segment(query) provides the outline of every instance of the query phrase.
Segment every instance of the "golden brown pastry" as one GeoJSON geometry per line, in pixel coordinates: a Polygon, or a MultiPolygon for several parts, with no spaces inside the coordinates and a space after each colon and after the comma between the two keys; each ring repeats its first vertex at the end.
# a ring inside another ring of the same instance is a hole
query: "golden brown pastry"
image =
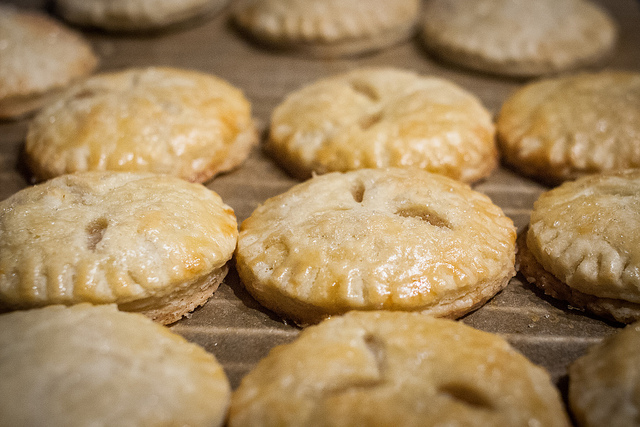
{"type": "Polygon", "coordinates": [[[225,277],[237,240],[236,218],[231,208],[223,203],[217,194],[203,186],[165,175],[109,172],[87,172],[60,177],[22,190],[0,203],[0,308],[22,309],[53,304],[71,304],[86,302],[97,304],[116,303],[121,310],[141,312],[163,324],[172,323],[207,301],[225,277]]]}
{"type": "Polygon", "coordinates": [[[200,16],[206,13],[213,13],[227,4],[227,0],[183,0],[179,1],[173,0],[55,0],[56,12],[62,16],[65,20],[78,25],[96,27],[112,31],[144,31],[162,29],[200,16]]]}
{"type": "Polygon", "coordinates": [[[172,425],[211,426],[223,425],[231,394],[229,383],[222,368],[213,355],[182,337],[138,314],[119,312],[115,306],[94,306],[84,303],[72,307],[54,306],[0,315],[0,426],[39,426],[62,427],[98,425],[103,426],[168,426],[172,425]]]}
{"type": "Polygon", "coordinates": [[[403,167],[417,167],[467,182],[474,182],[489,175],[497,165],[498,154],[494,141],[494,126],[490,114],[476,97],[453,83],[440,78],[420,75],[410,71],[391,68],[365,68],[320,80],[290,94],[273,112],[266,149],[291,174],[300,178],[309,178],[313,172],[345,171],[364,168],[403,167]]]}
{"type": "Polygon", "coordinates": [[[355,425],[378,426],[441,426],[450,425],[491,427],[516,426],[569,426],[560,396],[546,372],[515,351],[504,339],[451,320],[437,319],[417,313],[385,312],[352,312],[304,329],[294,342],[276,347],[246,376],[233,394],[229,414],[229,426],[342,426],[355,425]]]}
{"type": "Polygon", "coordinates": [[[584,73],[542,80],[527,85],[514,93],[503,105],[496,122],[498,141],[504,161],[520,172],[546,183],[555,185],[563,181],[598,172],[640,167],[640,151],[638,147],[638,136],[640,132],[640,72],[604,71],[597,73],[584,73]]]}
{"type": "Polygon", "coordinates": [[[234,4],[233,17],[236,24],[259,42],[272,46],[319,57],[337,57],[361,54],[381,49],[409,39],[414,33],[419,16],[420,0],[401,0],[391,1],[377,0],[355,1],[329,0],[241,0],[234,4]]]}
{"type": "Polygon", "coordinates": [[[528,231],[520,236],[518,254],[519,269],[529,281],[534,283],[551,296],[567,301],[573,307],[582,308],[599,315],[625,323],[629,323],[640,319],[640,216],[640,169],[587,176],[562,185],[541,195],[534,205],[528,231]]]}
{"type": "Polygon", "coordinates": [[[150,67],[98,74],[66,90],[61,98],[41,111],[29,125],[25,149],[27,163],[37,179],[42,180],[67,173],[90,170],[107,170],[172,174],[193,182],[205,182],[217,174],[232,169],[245,160],[258,137],[251,115],[251,106],[240,90],[214,76],[194,71],[163,67],[150,67]]]}
{"type": "Polygon", "coordinates": [[[98,60],[88,42],[78,33],[66,27],[47,16],[38,12],[17,9],[7,5],[0,5],[0,119],[9,119],[16,118],[34,111],[49,102],[61,89],[74,81],[90,74],[97,67],[98,60]]]}
{"type": "Polygon", "coordinates": [[[597,427],[601,426],[618,427],[634,426],[638,424],[637,415],[640,409],[640,351],[640,324],[636,323],[616,332],[588,350],[587,354],[579,358],[569,366],[569,404],[579,427],[597,427]]]}
{"type": "Polygon", "coordinates": [[[352,310],[373,310],[377,309],[419,311],[442,317],[458,317],[480,306],[505,287],[515,272],[514,266],[516,233],[512,221],[486,196],[455,180],[416,169],[363,169],[346,173],[332,173],[318,176],[266,201],[242,224],[236,254],[236,268],[246,288],[263,305],[284,317],[303,325],[352,310]]]}
{"type": "Polygon", "coordinates": [[[472,69],[495,74],[528,77],[557,72],[599,62],[610,54],[615,46],[617,35],[617,25],[604,9],[588,0],[428,0],[425,7],[421,36],[425,47],[431,52],[449,62],[472,69]]]}

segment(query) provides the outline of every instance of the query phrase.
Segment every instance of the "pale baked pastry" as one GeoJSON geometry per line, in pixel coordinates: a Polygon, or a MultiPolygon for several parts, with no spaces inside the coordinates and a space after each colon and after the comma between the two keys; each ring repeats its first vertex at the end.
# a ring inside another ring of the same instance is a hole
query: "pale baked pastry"
{"type": "Polygon", "coordinates": [[[421,6],[419,0],[363,0],[355,1],[333,0],[240,0],[235,3],[233,11],[234,22],[261,43],[319,57],[335,57],[366,53],[384,48],[408,39],[414,34],[418,20],[421,6]]]}
{"type": "Polygon", "coordinates": [[[89,304],[80,304],[72,307],[54,306],[0,315],[0,426],[45,426],[56,427],[87,426],[222,426],[231,397],[230,385],[222,368],[213,355],[182,337],[138,314],[119,312],[115,306],[93,306],[89,304]]]}
{"type": "Polygon", "coordinates": [[[98,62],[90,44],[79,34],[39,12],[23,10],[0,4],[0,119],[16,118],[36,110],[53,98],[58,91],[72,82],[89,74],[94,70],[98,62]]]}
{"type": "Polygon", "coordinates": [[[519,269],[527,279],[553,297],[567,301],[573,307],[585,309],[598,315],[626,323],[640,320],[640,170],[628,170],[584,177],[564,184],[541,195],[534,205],[528,230],[518,238],[518,257],[519,269]]]}
{"type": "Polygon", "coordinates": [[[419,311],[442,317],[458,317],[480,306],[505,287],[514,273],[516,231],[512,222],[488,197],[455,180],[416,169],[363,169],[346,173],[332,173],[318,176],[266,201],[241,225],[236,256],[236,268],[246,288],[263,305],[284,317],[302,325],[318,322],[324,318],[352,310],[371,310],[378,309],[419,311]]]}
{"type": "Polygon", "coordinates": [[[223,203],[218,195],[200,184],[193,184],[172,176],[140,173],[88,172],[55,178],[39,185],[27,188],[0,202],[0,308],[22,309],[53,304],[95,303],[116,303],[122,310],[140,312],[163,324],[172,323],[207,301],[225,277],[237,240],[236,218],[231,208],[223,203]]]}
{"type": "Polygon", "coordinates": [[[579,427],[626,427],[638,425],[638,413],[640,413],[640,351],[640,323],[635,323],[613,334],[588,350],[587,354],[579,358],[569,366],[569,390],[568,394],[570,407],[579,427]]]}
{"type": "Polygon", "coordinates": [[[476,181],[489,175],[497,165],[498,155],[494,140],[495,133],[491,115],[475,96],[451,82],[440,78],[420,75],[410,71],[390,68],[364,68],[321,80],[300,89],[289,95],[272,113],[269,138],[265,147],[292,175],[307,179],[313,172],[344,171],[362,168],[399,167],[412,166],[439,173],[467,182],[476,181]]]}
{"type": "Polygon", "coordinates": [[[209,13],[214,13],[226,5],[229,0],[90,0],[55,0],[56,12],[66,20],[77,25],[96,27],[111,31],[125,31],[132,32],[162,29],[209,13]]]}
{"type": "Polygon", "coordinates": [[[611,170],[640,167],[640,151],[638,147],[638,136],[640,132],[640,72],[606,71],[597,73],[586,73],[542,80],[527,85],[517,91],[503,104],[496,123],[498,142],[505,162],[520,172],[549,184],[554,184],[588,174],[611,170]]]}
{"type": "Polygon", "coordinates": [[[276,347],[245,377],[233,394],[229,411],[229,426],[347,426],[352,425],[375,426],[570,426],[559,393],[552,383],[547,372],[529,361],[498,336],[474,329],[459,322],[414,313],[378,312],[353,312],[339,316],[303,330],[294,342],[276,347]]]}
{"type": "Polygon", "coordinates": [[[588,0],[430,0],[425,3],[421,35],[424,45],[428,51],[449,62],[472,69],[490,73],[523,77],[531,77],[598,63],[610,55],[615,47],[618,32],[617,25],[606,11],[588,0]]]}
{"type": "Polygon", "coordinates": [[[151,67],[99,74],[67,89],[62,97],[42,110],[29,124],[25,148],[26,160],[36,179],[42,180],[67,173],[91,170],[143,171],[171,174],[193,182],[205,182],[217,174],[234,168],[246,159],[253,145],[257,143],[257,132],[251,116],[251,105],[239,89],[216,77],[198,72],[164,67],[151,67]]]}

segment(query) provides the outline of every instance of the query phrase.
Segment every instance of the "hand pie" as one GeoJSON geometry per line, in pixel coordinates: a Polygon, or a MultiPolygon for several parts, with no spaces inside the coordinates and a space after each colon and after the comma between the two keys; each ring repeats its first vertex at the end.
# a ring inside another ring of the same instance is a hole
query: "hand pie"
{"type": "Polygon", "coordinates": [[[588,350],[587,354],[578,359],[569,366],[569,405],[579,427],[593,427],[600,426],[623,427],[636,425],[640,399],[640,351],[640,324],[635,323],[613,334],[588,350]]]}
{"type": "Polygon", "coordinates": [[[309,178],[313,172],[347,171],[361,168],[416,167],[470,183],[488,176],[497,167],[498,155],[494,140],[495,132],[490,113],[475,96],[455,84],[441,78],[419,75],[409,71],[390,68],[365,68],[320,80],[290,94],[273,112],[266,149],[288,172],[299,178],[309,178]]]}
{"type": "Polygon", "coordinates": [[[355,1],[331,0],[241,0],[234,4],[233,17],[236,24],[259,42],[272,46],[319,57],[337,57],[361,54],[381,49],[409,39],[415,31],[420,11],[420,0],[399,0],[393,1],[377,0],[355,1]]]}
{"type": "Polygon", "coordinates": [[[0,119],[13,119],[35,111],[55,97],[61,89],[73,82],[90,74],[96,68],[98,61],[90,45],[81,35],[43,14],[33,11],[22,10],[5,5],[0,5],[0,119]]]}
{"type": "Polygon", "coordinates": [[[213,355],[182,337],[138,314],[119,312],[115,306],[94,306],[84,303],[70,307],[54,306],[0,315],[0,426],[44,426],[57,427],[80,426],[158,426],[162,425],[223,426],[231,394],[229,383],[222,368],[213,355]]]}
{"type": "Polygon", "coordinates": [[[206,302],[225,277],[237,240],[236,218],[231,208],[224,204],[217,194],[203,186],[165,175],[106,172],[86,172],[52,179],[42,184],[24,189],[0,203],[0,308],[23,309],[54,304],[68,305],[83,302],[96,304],[115,303],[123,310],[141,312],[163,324],[172,323],[206,302]]]}
{"type": "Polygon", "coordinates": [[[227,0],[79,0],[54,0],[56,12],[66,20],[77,25],[101,28],[110,31],[119,31],[134,32],[156,30],[182,23],[205,14],[215,12],[227,4],[227,0]]]}
{"type": "Polygon", "coordinates": [[[91,170],[106,170],[171,174],[193,182],[205,182],[217,174],[232,169],[244,161],[257,140],[257,133],[251,115],[251,105],[239,90],[217,77],[193,71],[162,67],[151,67],[98,74],[66,90],[62,97],[39,113],[30,124],[26,138],[25,153],[26,160],[36,179],[43,180],[67,173],[91,170]]]}
{"type": "Polygon", "coordinates": [[[236,254],[236,268],[246,288],[265,307],[301,325],[316,323],[324,318],[354,310],[370,310],[381,309],[425,312],[436,316],[456,318],[480,306],[505,287],[515,272],[514,264],[516,231],[511,220],[486,196],[455,180],[420,169],[363,169],[346,173],[332,173],[315,177],[266,202],[255,210],[242,224],[236,254]]]}
{"type": "Polygon", "coordinates": [[[559,393],[544,370],[536,366],[512,348],[504,339],[451,320],[439,319],[417,313],[385,312],[349,312],[303,330],[295,341],[275,348],[246,376],[233,394],[229,414],[229,426],[318,426],[322,425],[413,426],[437,426],[452,425],[485,427],[522,426],[568,427],[569,423],[559,393]]]}
{"type": "Polygon", "coordinates": [[[494,74],[522,77],[532,77],[599,63],[611,54],[616,44],[618,28],[613,19],[600,7],[590,1],[579,0],[431,0],[426,2],[421,34],[422,41],[427,50],[448,62],[472,69],[494,74]]]}
{"type": "Polygon", "coordinates": [[[534,205],[528,230],[518,238],[518,257],[519,269],[527,279],[555,298],[567,301],[573,307],[585,309],[598,315],[626,323],[640,319],[640,169],[593,175],[566,183],[541,195],[534,205]]]}
{"type": "Polygon", "coordinates": [[[612,170],[640,167],[640,151],[637,146],[640,133],[640,72],[607,71],[598,73],[586,73],[542,80],[527,85],[514,93],[503,105],[496,122],[499,147],[505,162],[523,174],[552,185],[590,174],[612,170]]]}

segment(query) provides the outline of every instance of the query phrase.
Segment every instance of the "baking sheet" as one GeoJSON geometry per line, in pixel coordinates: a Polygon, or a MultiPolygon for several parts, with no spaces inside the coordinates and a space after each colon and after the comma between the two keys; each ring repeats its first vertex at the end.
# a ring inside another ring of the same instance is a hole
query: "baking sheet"
{"type": "MultiPolygon", "coordinates": [[[[371,55],[354,58],[327,60],[309,59],[257,46],[237,32],[229,22],[229,8],[218,13],[165,32],[149,35],[116,35],[93,31],[84,31],[102,60],[98,71],[113,70],[136,66],[163,65],[201,70],[222,77],[241,89],[252,103],[255,117],[263,134],[269,122],[270,113],[286,94],[316,79],[364,66],[394,66],[450,79],[478,96],[492,113],[497,113],[505,98],[525,82],[475,73],[441,63],[427,55],[416,38],[371,55]]],[[[483,307],[461,319],[465,324],[501,335],[534,362],[546,368],[561,389],[566,390],[566,366],[592,345],[621,326],[571,309],[565,304],[546,297],[516,276],[509,286],[483,307]]],[[[249,370],[276,345],[289,342],[297,336],[299,329],[286,323],[256,303],[246,292],[233,269],[210,301],[190,316],[172,325],[171,329],[212,352],[222,364],[234,389],[249,370]]],[[[256,147],[247,161],[239,168],[209,182],[207,186],[220,194],[235,211],[239,221],[245,220],[262,201],[286,190],[298,182],[287,175],[256,147]]],[[[492,198],[515,223],[519,231],[527,224],[533,203],[545,187],[502,167],[474,188],[492,198]]],[[[640,71],[640,2],[633,0],[602,0],[601,4],[616,18],[621,28],[619,44],[606,68],[640,71]]],[[[30,184],[19,156],[29,120],[0,123],[0,200],[30,184]]],[[[47,9],[45,1],[13,1],[21,7],[47,9]]]]}

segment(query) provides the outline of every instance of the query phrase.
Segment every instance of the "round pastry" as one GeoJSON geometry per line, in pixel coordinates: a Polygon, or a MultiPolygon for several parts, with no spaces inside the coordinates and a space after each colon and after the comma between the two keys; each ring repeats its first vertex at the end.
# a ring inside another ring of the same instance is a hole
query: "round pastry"
{"type": "Polygon", "coordinates": [[[55,0],[56,12],[66,20],[77,25],[96,27],[111,31],[145,31],[162,29],[208,13],[212,13],[220,9],[227,4],[227,0],[184,0],[180,1],[170,0],[55,0]]]}
{"type": "Polygon", "coordinates": [[[625,427],[637,425],[640,408],[640,354],[640,323],[635,323],[606,338],[600,343],[590,348],[586,355],[582,356],[569,366],[569,405],[578,425],[582,427],[625,427]]]}
{"type": "Polygon", "coordinates": [[[383,0],[354,1],[332,0],[241,0],[236,3],[233,12],[234,22],[258,41],[265,44],[318,57],[338,57],[365,53],[381,49],[408,39],[414,34],[420,11],[420,0],[398,0],[391,2],[383,0]]]}
{"type": "Polygon", "coordinates": [[[266,201],[241,226],[236,255],[236,266],[241,279],[250,293],[267,308],[301,325],[315,323],[327,317],[353,310],[371,310],[378,309],[420,311],[442,317],[458,317],[480,306],[505,287],[515,272],[514,266],[516,233],[512,221],[486,196],[455,180],[439,175],[409,168],[405,169],[363,169],[346,173],[332,173],[318,176],[266,201]]]}
{"type": "Polygon", "coordinates": [[[257,139],[257,133],[251,115],[251,106],[239,89],[216,77],[194,71],[152,67],[99,74],[67,89],[62,97],[42,110],[29,125],[25,148],[26,160],[36,179],[42,180],[67,173],[90,170],[144,171],[176,175],[192,182],[205,182],[217,174],[231,169],[245,160],[257,139]]]}
{"type": "Polygon", "coordinates": [[[231,394],[229,383],[222,368],[213,355],[182,337],[138,314],[119,312],[115,306],[93,306],[88,303],[70,307],[54,306],[0,315],[0,424],[4,426],[138,426],[184,425],[197,426],[221,426],[225,418],[231,394]]]}
{"type": "Polygon", "coordinates": [[[353,312],[339,316],[303,330],[294,342],[276,347],[246,376],[233,394],[229,414],[229,426],[341,426],[356,425],[379,426],[442,426],[446,425],[483,426],[570,426],[559,393],[545,371],[514,350],[504,339],[451,320],[438,319],[416,313],[378,312],[353,312]]]}
{"type": "Polygon", "coordinates": [[[519,269],[525,277],[553,297],[567,301],[573,307],[585,309],[598,315],[626,323],[640,319],[640,170],[628,170],[584,177],[564,184],[541,195],[534,205],[528,230],[519,237],[518,250],[519,269]]]}
{"type": "Polygon", "coordinates": [[[363,168],[397,167],[414,166],[467,182],[476,181],[489,175],[497,165],[498,156],[494,141],[494,128],[491,115],[475,96],[450,82],[439,78],[419,75],[409,71],[389,68],[367,68],[320,80],[289,95],[273,112],[269,138],[265,147],[291,174],[300,178],[307,178],[314,172],[345,171],[363,168]]]}
{"type": "Polygon", "coordinates": [[[640,151],[637,146],[640,133],[640,72],[607,71],[598,73],[587,73],[542,80],[525,86],[513,94],[503,105],[496,122],[499,147],[502,152],[504,161],[522,173],[552,185],[588,174],[611,170],[640,167],[640,151]]]}
{"type": "Polygon", "coordinates": [[[472,69],[490,73],[523,77],[528,77],[557,72],[603,61],[613,50],[617,37],[617,25],[605,11],[591,2],[583,0],[473,0],[431,0],[426,3],[422,28],[422,41],[427,50],[446,61],[472,69]]]}
{"type": "Polygon", "coordinates": [[[53,304],[71,304],[86,302],[97,304],[116,303],[122,310],[140,312],[163,324],[172,323],[207,301],[225,277],[237,240],[236,218],[231,208],[224,204],[218,195],[200,184],[192,184],[178,178],[163,175],[108,172],[87,172],[55,178],[40,185],[27,188],[0,202],[0,308],[22,309],[53,304]]]}
{"type": "Polygon", "coordinates": [[[89,43],[78,33],[67,28],[43,14],[36,12],[16,9],[6,5],[0,5],[0,119],[16,118],[36,110],[53,98],[61,89],[73,81],[89,74],[95,69],[98,61],[89,43]]]}

